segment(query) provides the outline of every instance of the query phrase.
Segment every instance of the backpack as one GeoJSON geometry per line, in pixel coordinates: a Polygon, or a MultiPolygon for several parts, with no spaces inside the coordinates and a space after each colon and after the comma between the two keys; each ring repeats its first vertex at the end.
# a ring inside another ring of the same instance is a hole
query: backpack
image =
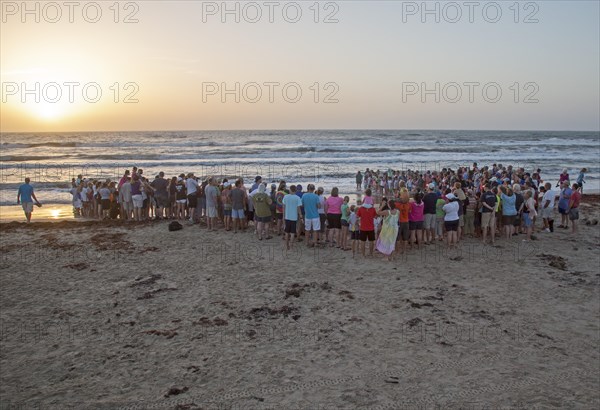
{"type": "Polygon", "coordinates": [[[169,225],[168,227],[169,231],[177,231],[183,229],[183,227],[180,223],[176,221],[172,221],[169,225]]]}

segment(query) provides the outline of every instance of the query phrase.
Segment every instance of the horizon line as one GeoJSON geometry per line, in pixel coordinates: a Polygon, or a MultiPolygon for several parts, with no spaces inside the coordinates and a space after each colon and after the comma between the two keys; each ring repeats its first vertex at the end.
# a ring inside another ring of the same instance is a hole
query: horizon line
{"type": "Polygon", "coordinates": [[[4,131],[0,130],[0,134],[31,134],[35,133],[40,134],[73,133],[106,133],[113,132],[117,133],[134,132],[138,133],[147,132],[229,132],[252,131],[481,131],[492,132],[496,131],[505,132],[593,132],[600,133],[600,129],[594,130],[542,129],[468,129],[422,128],[287,128],[271,128],[240,128],[238,129],[149,129],[143,130],[139,129],[133,130],[83,130],[61,131],[4,131]]]}

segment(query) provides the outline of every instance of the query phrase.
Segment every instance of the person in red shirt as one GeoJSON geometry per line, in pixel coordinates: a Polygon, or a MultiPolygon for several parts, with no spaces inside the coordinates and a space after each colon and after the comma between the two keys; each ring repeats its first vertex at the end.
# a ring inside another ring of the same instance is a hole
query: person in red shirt
{"type": "Polygon", "coordinates": [[[573,191],[570,198],[569,203],[567,210],[567,213],[572,223],[572,234],[577,233],[576,222],[579,218],[579,210],[578,210],[581,199],[581,194],[578,189],[579,189],[579,185],[575,182],[572,186],[573,191]]]}
{"type": "Polygon", "coordinates": [[[400,196],[400,201],[395,201],[395,208],[400,211],[399,220],[399,227],[397,241],[396,252],[401,253],[405,251],[408,245],[408,241],[410,236],[409,223],[409,215],[411,208],[409,201],[409,196],[407,188],[402,188],[400,196]]]}
{"type": "Polygon", "coordinates": [[[358,209],[357,214],[357,218],[359,219],[360,235],[360,239],[361,243],[360,248],[363,257],[365,257],[365,253],[366,241],[369,240],[369,256],[373,256],[374,247],[375,239],[375,233],[374,220],[377,215],[377,212],[373,206],[369,204],[365,204],[358,209]]]}

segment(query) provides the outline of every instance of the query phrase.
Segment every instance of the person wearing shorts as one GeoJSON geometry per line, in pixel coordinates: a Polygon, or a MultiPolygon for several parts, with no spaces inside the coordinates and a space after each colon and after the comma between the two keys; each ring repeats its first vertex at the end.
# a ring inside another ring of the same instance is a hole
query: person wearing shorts
{"type": "MultiPolygon", "coordinates": [[[[361,254],[366,258],[365,249],[367,239],[369,242],[369,256],[373,256],[375,236],[375,231],[374,220],[377,215],[377,212],[373,206],[369,204],[365,204],[358,209],[356,214],[359,220],[360,234],[360,242],[361,254]]],[[[368,193],[369,197],[371,193],[370,189],[367,189],[368,193]]]]}
{"type": "Polygon", "coordinates": [[[30,178],[25,178],[25,183],[19,186],[17,196],[17,204],[21,203],[24,212],[26,217],[27,223],[30,223],[33,210],[33,206],[34,202],[40,206],[38,201],[34,193],[34,189],[30,184],[30,178]]]}
{"type": "Polygon", "coordinates": [[[315,188],[314,184],[309,184],[307,187],[307,192],[303,195],[301,200],[305,214],[305,230],[307,243],[307,247],[314,247],[318,242],[319,238],[319,234],[321,227],[319,213],[319,208],[321,205],[318,195],[314,194],[315,188]]]}
{"type": "Polygon", "coordinates": [[[302,210],[301,212],[302,201],[300,197],[296,195],[296,186],[292,184],[290,187],[290,193],[284,196],[282,203],[283,205],[283,212],[285,224],[284,228],[286,249],[290,251],[292,243],[294,243],[297,230],[297,221],[302,219],[302,210]]]}
{"type": "Polygon", "coordinates": [[[207,182],[206,188],[204,190],[206,202],[206,206],[207,226],[208,231],[213,231],[217,229],[217,219],[218,213],[217,209],[218,199],[218,191],[216,185],[216,181],[214,177],[210,177],[207,182]]]}
{"type": "Polygon", "coordinates": [[[245,191],[241,187],[241,180],[236,180],[234,189],[231,190],[230,195],[232,206],[232,211],[233,229],[234,233],[237,233],[238,229],[242,229],[244,225],[243,226],[243,221],[246,217],[245,213],[245,209],[247,202],[245,191]]]}
{"type": "Polygon", "coordinates": [[[452,193],[448,193],[446,196],[448,203],[443,206],[443,210],[445,214],[444,219],[444,224],[447,236],[447,245],[450,247],[456,246],[458,242],[458,232],[460,225],[459,213],[462,203],[459,198],[452,193]]]}

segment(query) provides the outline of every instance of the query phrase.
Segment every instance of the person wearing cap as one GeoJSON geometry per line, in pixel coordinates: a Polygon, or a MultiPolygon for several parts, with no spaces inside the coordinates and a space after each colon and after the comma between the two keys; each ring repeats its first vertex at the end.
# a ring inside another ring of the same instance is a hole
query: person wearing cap
{"type": "Polygon", "coordinates": [[[448,201],[442,208],[445,214],[444,217],[444,224],[447,235],[447,247],[455,247],[458,242],[459,216],[459,211],[461,206],[460,201],[453,193],[448,193],[446,196],[446,200],[448,201]]]}

